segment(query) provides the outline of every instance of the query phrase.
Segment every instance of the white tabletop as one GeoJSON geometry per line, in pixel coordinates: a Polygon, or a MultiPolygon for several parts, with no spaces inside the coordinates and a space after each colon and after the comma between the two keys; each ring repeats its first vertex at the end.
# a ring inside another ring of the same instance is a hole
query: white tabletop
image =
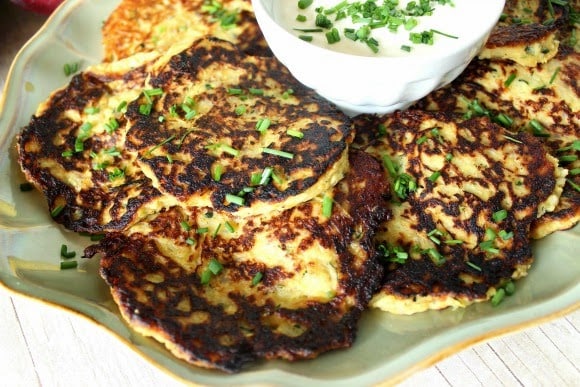
{"type": "MultiPolygon", "coordinates": [[[[93,386],[179,386],[179,382],[144,360],[117,340],[113,335],[86,319],[60,309],[11,293],[0,287],[0,386],[74,386],[82,384],[93,386]]],[[[403,386],[431,385],[436,386],[580,386],[580,309],[569,314],[557,317],[551,321],[470,347],[410,376],[399,385],[403,386]]],[[[0,6],[0,86],[17,51],[44,21],[45,17],[20,10],[7,1],[1,1],[0,6]]]]}

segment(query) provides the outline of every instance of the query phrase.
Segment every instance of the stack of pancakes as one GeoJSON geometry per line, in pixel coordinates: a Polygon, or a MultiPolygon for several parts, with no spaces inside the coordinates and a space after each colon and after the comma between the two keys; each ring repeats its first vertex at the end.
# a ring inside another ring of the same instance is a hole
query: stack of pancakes
{"type": "Polygon", "coordinates": [[[99,243],[86,249],[86,257],[101,256],[101,272],[122,314],[134,329],[162,341],[174,355],[199,366],[234,372],[258,358],[303,359],[353,344],[360,315],[370,305],[394,313],[406,314],[488,300],[511,280],[525,276],[533,260],[530,240],[578,223],[579,202],[575,175],[570,176],[576,165],[561,155],[577,154],[578,126],[577,52],[561,43],[569,31],[569,8],[554,6],[551,13],[540,5],[507,2],[508,19],[535,8],[537,18],[553,14],[555,22],[548,35],[541,23],[543,40],[531,49],[541,52],[534,67],[511,60],[521,56],[513,23],[501,22],[487,48],[458,81],[426,98],[411,110],[381,117],[366,115],[351,119],[301,84],[269,53],[247,1],[167,0],[161,3],[123,0],[103,26],[105,61],[84,70],[44,102],[18,137],[19,162],[26,176],[45,194],[53,219],[72,231],[105,234],[99,243]],[[552,134],[541,138],[524,130],[532,119],[552,134]],[[500,74],[516,77],[508,88],[500,74]],[[532,82],[545,82],[540,90],[532,82]]]}

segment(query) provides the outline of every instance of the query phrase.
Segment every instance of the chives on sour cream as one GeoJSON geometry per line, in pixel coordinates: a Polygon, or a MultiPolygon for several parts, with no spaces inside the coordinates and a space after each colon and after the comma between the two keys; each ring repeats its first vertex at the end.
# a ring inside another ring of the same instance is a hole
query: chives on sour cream
{"type": "Polygon", "coordinates": [[[474,18],[467,18],[477,7],[477,1],[473,0],[364,0],[360,1],[342,0],[289,0],[274,2],[274,16],[281,26],[303,40],[322,47],[341,52],[366,56],[408,56],[416,52],[421,53],[435,52],[443,44],[449,44],[463,35],[468,34],[474,18]]]}

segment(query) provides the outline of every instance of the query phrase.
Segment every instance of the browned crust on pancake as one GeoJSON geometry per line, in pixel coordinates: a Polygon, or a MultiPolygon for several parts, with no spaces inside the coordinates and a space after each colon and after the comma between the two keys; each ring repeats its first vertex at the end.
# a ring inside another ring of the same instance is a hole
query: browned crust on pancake
{"type": "Polygon", "coordinates": [[[545,26],[541,24],[527,24],[523,25],[510,25],[496,28],[492,33],[486,43],[486,48],[525,46],[536,42],[540,42],[545,39],[550,35],[554,33],[555,28],[552,26],[545,26]]]}

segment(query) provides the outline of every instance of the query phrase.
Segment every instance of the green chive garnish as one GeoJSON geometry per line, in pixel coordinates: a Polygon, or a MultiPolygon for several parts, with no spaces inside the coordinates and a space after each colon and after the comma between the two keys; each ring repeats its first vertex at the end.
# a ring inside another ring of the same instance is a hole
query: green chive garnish
{"type": "Polygon", "coordinates": [[[251,281],[252,286],[256,286],[262,279],[263,278],[263,274],[261,272],[257,272],[252,279],[252,283],[251,281]]]}
{"type": "Polygon", "coordinates": [[[55,218],[56,217],[63,211],[64,207],[64,205],[59,205],[52,209],[50,213],[51,217],[55,218]]]}
{"type": "Polygon", "coordinates": [[[244,205],[245,201],[246,200],[242,197],[232,194],[226,194],[226,201],[228,201],[230,203],[235,204],[240,206],[244,205]]]}
{"type": "Polygon", "coordinates": [[[324,195],[322,203],[322,213],[324,217],[329,218],[330,218],[332,214],[333,204],[333,198],[327,195],[324,195]]]}
{"type": "Polygon", "coordinates": [[[284,158],[293,159],[294,155],[292,153],[274,149],[268,148],[262,148],[262,152],[264,153],[271,154],[277,156],[283,157],[284,158]]]}
{"type": "Polygon", "coordinates": [[[60,264],[60,269],[62,270],[73,269],[77,267],[78,266],[78,262],[75,260],[71,260],[73,261],[61,261],[60,264]]]}
{"type": "Polygon", "coordinates": [[[60,256],[65,259],[70,259],[75,257],[76,256],[76,252],[74,251],[68,251],[68,248],[66,244],[63,244],[61,245],[60,256]]]}

